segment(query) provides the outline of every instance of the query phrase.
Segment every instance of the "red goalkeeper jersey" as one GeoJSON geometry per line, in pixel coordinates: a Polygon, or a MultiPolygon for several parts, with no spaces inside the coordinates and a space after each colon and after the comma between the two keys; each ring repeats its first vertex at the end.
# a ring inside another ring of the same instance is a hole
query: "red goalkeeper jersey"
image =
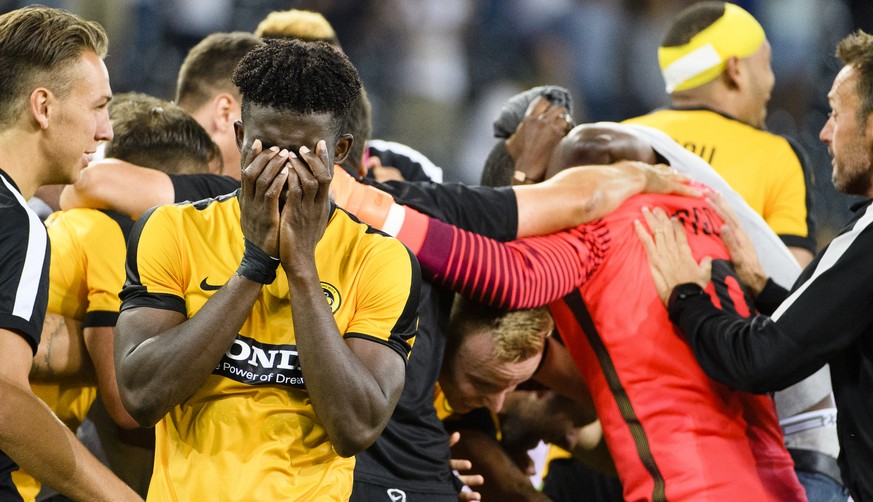
{"type": "Polygon", "coordinates": [[[605,219],[551,235],[501,243],[463,231],[431,219],[418,255],[425,274],[473,299],[510,310],[549,304],[561,335],[590,388],[605,435],[623,485],[625,500],[806,500],[785,447],[771,397],[733,390],[706,377],[682,336],[676,332],[656,292],[644,250],[632,227],[635,219],[642,220],[641,208],[660,206],[683,222],[695,258],[713,257],[713,280],[706,290],[719,308],[745,318],[754,312],[736,277],[718,233],[721,223],[713,209],[700,199],[663,195],[642,195],[631,198],[605,219]]]}

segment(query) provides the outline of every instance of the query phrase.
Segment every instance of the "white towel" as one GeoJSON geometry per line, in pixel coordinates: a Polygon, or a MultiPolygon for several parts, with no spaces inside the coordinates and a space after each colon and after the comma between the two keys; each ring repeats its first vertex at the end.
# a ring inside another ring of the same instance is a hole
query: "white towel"
{"type": "MultiPolygon", "coordinates": [[[[633,133],[646,141],[676,169],[694,180],[705,184],[719,192],[737,215],[743,228],[752,240],[764,270],[775,282],[788,289],[793,285],[801,270],[799,264],[785,245],[760,216],[742,198],[706,161],[684,148],[662,131],[646,126],[631,124],[622,124],[633,133]]],[[[792,417],[831,394],[831,381],[828,367],[824,366],[814,374],[774,395],[778,415],[783,426],[791,421],[792,417]]],[[[835,428],[819,427],[796,434],[785,433],[786,446],[817,451],[835,457],[839,454],[839,446],[835,428]]]]}
{"type": "Polygon", "coordinates": [[[622,124],[633,133],[646,141],[661,155],[668,160],[671,166],[694,180],[705,184],[719,192],[737,215],[743,228],[753,242],[764,270],[776,283],[788,289],[793,285],[801,270],[797,261],[779,237],[771,230],[767,224],[744,200],[706,161],[684,148],[662,131],[646,126],[631,124],[622,124]]]}

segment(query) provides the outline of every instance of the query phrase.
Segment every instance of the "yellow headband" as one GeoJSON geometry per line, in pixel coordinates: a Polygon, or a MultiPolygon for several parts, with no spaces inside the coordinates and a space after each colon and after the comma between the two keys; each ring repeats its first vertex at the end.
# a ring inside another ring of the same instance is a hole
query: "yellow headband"
{"type": "Polygon", "coordinates": [[[760,48],[766,38],[763,29],[750,13],[740,7],[730,3],[725,3],[725,14],[711,25],[697,34],[686,45],[671,47],[658,47],[658,58],[668,93],[690,89],[704,84],[714,79],[725,70],[727,59],[735,56],[741,59],[751,56],[760,48]]]}

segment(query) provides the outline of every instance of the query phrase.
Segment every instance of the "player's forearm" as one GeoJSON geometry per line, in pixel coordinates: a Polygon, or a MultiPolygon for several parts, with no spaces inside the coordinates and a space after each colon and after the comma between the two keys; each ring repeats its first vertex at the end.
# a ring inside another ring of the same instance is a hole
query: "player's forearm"
{"type": "MultiPolygon", "coordinates": [[[[63,210],[78,208],[108,209],[110,206],[99,197],[89,191],[93,185],[89,184],[85,184],[79,185],[78,183],[73,185],[68,185],[63,189],[59,198],[59,204],[63,210]]],[[[83,176],[80,180],[80,183],[84,177],[86,169],[82,171],[83,176]]]]}
{"type": "Polygon", "coordinates": [[[534,259],[518,247],[502,243],[463,230],[423,214],[411,208],[395,204],[389,200],[384,208],[378,203],[379,213],[367,209],[371,205],[354,203],[349,206],[361,209],[355,214],[363,221],[396,237],[408,247],[418,258],[425,276],[437,282],[445,284],[466,297],[499,308],[527,308],[544,305],[566,293],[578,282],[578,278],[566,268],[568,263],[575,263],[578,251],[566,242],[559,249],[538,254],[534,259]],[[485,273],[470,273],[469,270],[479,270],[483,256],[491,256],[492,266],[484,267],[485,273]],[[538,287],[545,283],[548,287],[538,287]]]}
{"type": "Polygon", "coordinates": [[[66,186],[60,195],[60,203],[63,210],[80,207],[87,207],[99,209],[112,209],[113,205],[129,187],[126,189],[122,179],[113,168],[115,164],[107,161],[92,164],[81,171],[79,179],[76,183],[66,186]]]}
{"type": "Polygon", "coordinates": [[[95,373],[81,336],[81,328],[78,322],[53,313],[47,313],[44,324],[39,345],[30,372],[30,381],[36,383],[76,382],[93,384],[95,380],[95,373]]]}
{"type": "Polygon", "coordinates": [[[75,500],[90,501],[116,501],[141,500],[135,493],[90,454],[75,437],[52,413],[44,403],[31,393],[4,380],[0,380],[0,425],[0,448],[25,470],[39,480],[75,500]]]}
{"type": "Polygon", "coordinates": [[[115,369],[113,353],[115,330],[113,326],[101,326],[97,327],[88,327],[84,329],[84,338],[88,356],[93,364],[97,377],[99,393],[107,411],[112,419],[121,427],[127,429],[139,428],[139,424],[125,409],[119,393],[115,369]]]}
{"type": "Polygon", "coordinates": [[[615,209],[628,198],[643,191],[647,178],[639,169],[623,164],[616,164],[609,166],[590,166],[573,168],[564,171],[543,183],[512,187],[516,195],[518,207],[518,237],[549,234],[567,228],[571,228],[601,218],[615,209]]]}
{"type": "Polygon", "coordinates": [[[169,325],[156,326],[152,318],[138,314],[138,309],[121,312],[116,328],[117,336],[115,354],[116,370],[120,395],[126,409],[142,426],[153,426],[171,409],[191,396],[202,384],[228,349],[251,312],[262,285],[234,274],[225,285],[213,295],[193,317],[180,323],[176,321],[169,325]]]}
{"type": "Polygon", "coordinates": [[[66,209],[81,207],[113,210],[136,218],[154,205],[173,203],[175,194],[171,179],[168,175],[158,170],[145,168],[114,159],[108,159],[93,164],[81,171],[80,179],[74,184],[64,188],[60,198],[61,208],[66,209]]]}
{"type": "Polygon", "coordinates": [[[397,402],[404,378],[394,379],[383,385],[352,350],[348,343],[359,343],[374,346],[379,344],[362,340],[343,340],[321,288],[313,263],[308,271],[301,267],[294,267],[288,274],[291,309],[293,313],[293,322],[301,368],[314,410],[327,431],[335,450],[342,456],[351,456],[369,447],[383,430],[397,402]]]}
{"type": "Polygon", "coordinates": [[[419,250],[416,254],[425,277],[444,285],[470,299],[496,308],[507,309],[522,309],[542,306],[562,297],[583,283],[599,263],[588,259],[588,245],[580,229],[573,229],[554,235],[534,237],[507,243],[502,243],[461,230],[431,218],[427,233],[419,250]]]}
{"type": "MultiPolygon", "coordinates": [[[[708,296],[702,295],[674,301],[669,307],[670,319],[678,327],[688,341],[700,366],[712,379],[736,389],[754,393],[762,393],[780,390],[801,380],[814,372],[827,362],[817,353],[797,341],[805,339],[804,334],[786,332],[779,324],[763,316],[757,316],[749,320],[736,317],[715,308],[708,296]]],[[[810,324],[810,331],[822,332],[810,324]]]]}

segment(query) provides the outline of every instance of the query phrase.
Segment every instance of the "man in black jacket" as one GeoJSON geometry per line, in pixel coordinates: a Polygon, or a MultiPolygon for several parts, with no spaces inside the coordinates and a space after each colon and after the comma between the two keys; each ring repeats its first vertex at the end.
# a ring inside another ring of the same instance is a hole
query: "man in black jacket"
{"type": "Polygon", "coordinates": [[[732,223],[721,231],[743,280],[756,295],[757,309],[771,316],[759,316],[746,321],[717,310],[703,290],[710,280],[711,262],[705,258],[698,264],[690,255],[682,228],[660,209],[645,216],[652,236],[639,225],[638,232],[647,249],[655,284],[673,320],[687,338],[704,370],[714,379],[736,388],[758,393],[779,390],[804,378],[829,363],[838,412],[837,425],[841,449],[839,461],[844,482],[855,501],[873,500],[873,399],[873,267],[869,267],[869,251],[873,245],[873,84],[873,37],[860,31],[843,39],[837,46],[837,55],[845,65],[836,77],[828,97],[832,111],[819,136],[833,157],[833,185],[843,193],[867,196],[868,200],[853,207],[854,215],[840,234],[809,264],[788,294],[763,275],[753,252],[748,249],[746,236],[732,223]]]}

